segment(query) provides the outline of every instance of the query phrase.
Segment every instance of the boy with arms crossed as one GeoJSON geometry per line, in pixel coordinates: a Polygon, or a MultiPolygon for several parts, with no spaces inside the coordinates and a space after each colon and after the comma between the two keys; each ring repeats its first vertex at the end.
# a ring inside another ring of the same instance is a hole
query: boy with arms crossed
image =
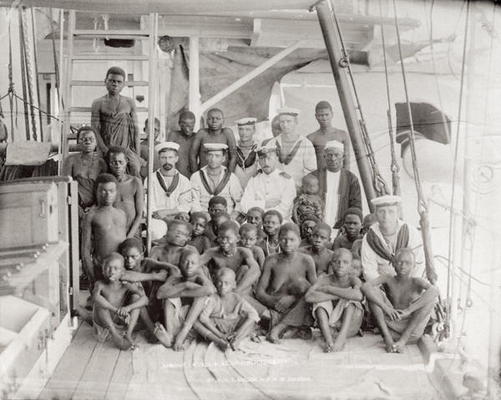
{"type": "Polygon", "coordinates": [[[109,333],[116,346],[121,350],[134,349],[135,344],[132,338],[132,333],[137,323],[139,315],[140,309],[148,304],[148,300],[145,295],[136,285],[125,283],[121,281],[123,275],[125,271],[124,266],[124,259],[120,254],[113,252],[104,260],[104,280],[97,281],[93,293],[94,302],[93,313],[93,324],[101,341],[105,341],[109,333]],[[121,336],[118,330],[120,325],[128,327],[124,337],[121,336]]]}
{"type": "Polygon", "coordinates": [[[346,249],[338,249],[334,253],[330,266],[329,274],[322,274],[314,285],[310,288],[305,297],[306,302],[313,303],[313,314],[319,326],[326,343],[325,352],[335,352],[340,351],[344,348],[347,338],[354,336],[359,332],[363,317],[363,308],[361,304],[363,298],[360,288],[363,284],[358,278],[354,277],[351,268],[352,256],[350,251],[346,249]],[[331,329],[340,329],[334,342],[331,329]]]}

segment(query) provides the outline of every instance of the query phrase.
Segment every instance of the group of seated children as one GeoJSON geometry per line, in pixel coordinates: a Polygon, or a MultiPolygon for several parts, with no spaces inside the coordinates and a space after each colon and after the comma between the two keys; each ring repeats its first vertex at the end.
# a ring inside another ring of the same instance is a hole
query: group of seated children
{"type": "MultiPolygon", "coordinates": [[[[204,212],[172,219],[164,240],[153,248],[149,258],[144,258],[142,242],[135,238],[125,239],[104,261],[93,291],[93,323],[102,340],[109,335],[118,348],[126,349],[135,347],[133,332],[139,321],[149,342],[159,342],[166,347],[181,350],[195,338],[213,343],[223,350],[238,349],[244,338],[258,339],[264,331],[269,342],[276,343],[287,337],[312,338],[312,328],[318,327],[324,339],[326,352],[341,351],[349,338],[360,333],[363,321],[370,315],[383,337],[387,352],[403,352],[406,344],[417,341],[423,334],[438,296],[438,290],[425,280],[411,276],[416,261],[413,251],[405,246],[396,252],[393,262],[394,274],[383,274],[373,280],[364,282],[363,269],[360,262],[360,247],[358,243],[373,219],[363,218],[360,209],[348,209],[344,217],[344,226],[334,242],[330,243],[331,227],[323,222],[314,223],[303,238],[299,226],[290,222],[283,223],[281,214],[273,210],[251,209],[241,226],[231,220],[225,209],[224,199],[214,197],[209,207],[210,221],[204,212]]],[[[97,195],[110,203],[112,198],[103,191],[97,195]]]]}

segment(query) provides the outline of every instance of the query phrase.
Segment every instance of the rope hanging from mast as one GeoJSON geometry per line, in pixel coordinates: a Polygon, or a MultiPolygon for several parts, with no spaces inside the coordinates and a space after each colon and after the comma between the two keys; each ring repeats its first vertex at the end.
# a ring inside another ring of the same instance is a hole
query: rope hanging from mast
{"type": "MultiPolygon", "coordinates": [[[[382,41],[385,78],[386,90],[387,106],[387,110],[388,132],[390,144],[391,160],[392,183],[393,195],[401,195],[400,178],[399,174],[400,168],[397,159],[395,147],[395,140],[393,132],[393,127],[391,111],[392,109],[387,62],[386,47],[384,28],[383,24],[380,24],[380,28],[382,41]]],[[[379,0],[379,5],[380,17],[383,18],[381,0],[379,0]]]]}
{"type": "Polygon", "coordinates": [[[400,63],[404,88],[410,125],[409,139],[414,178],[418,199],[418,212],[420,216],[420,223],[425,257],[426,273],[428,280],[433,284],[437,281],[437,275],[434,266],[433,254],[432,250],[429,219],[427,205],[424,196],[417,161],[415,142],[415,135],[412,115],[412,111],[410,103],[403,57],[401,43],[400,31],[398,23],[396,0],[393,0],[394,21],[395,25],[400,63]]]}
{"type": "Polygon", "coordinates": [[[341,49],[344,58],[340,62],[341,67],[347,68],[355,100],[355,106],[358,111],[358,118],[362,135],[362,140],[365,146],[366,154],[370,164],[373,175],[373,186],[378,196],[384,195],[389,193],[386,183],[379,171],[375,158],[375,153],[372,147],[365,121],[361,105],[356,88],[352,71],[349,59],[349,56],[345,46],[344,40],[336,14],[332,0],[331,2],[332,16],[340,39],[341,49]]]}

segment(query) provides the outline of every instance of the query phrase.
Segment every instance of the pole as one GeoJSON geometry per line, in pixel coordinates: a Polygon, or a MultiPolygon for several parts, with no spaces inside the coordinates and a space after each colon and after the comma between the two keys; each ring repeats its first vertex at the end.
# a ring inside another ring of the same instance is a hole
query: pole
{"type": "Polygon", "coordinates": [[[200,116],[201,108],[200,91],[199,78],[200,80],[199,71],[199,36],[191,36],[189,43],[189,110],[193,112],[196,118],[194,130],[198,130],[199,128],[201,114],[200,116]]]}
{"type": "Polygon", "coordinates": [[[156,80],[157,62],[157,48],[156,50],[158,31],[158,14],[152,13],[150,17],[149,60],[149,69],[148,112],[148,149],[147,172],[147,180],[148,184],[146,188],[147,194],[147,214],[146,212],[147,240],[146,249],[148,256],[150,252],[152,241],[151,235],[152,205],[152,199],[150,193],[151,184],[153,175],[154,153],[154,145],[155,139],[154,135],[155,121],[156,89],[157,84],[156,80]]]}
{"type": "Polygon", "coordinates": [[[352,93],[346,72],[341,66],[344,58],[341,49],[340,38],[331,17],[332,10],[328,0],[322,0],[315,5],[319,22],[326,47],[328,53],[331,66],[347,127],[350,137],[366,198],[372,212],[372,206],[370,200],[376,197],[375,190],[373,186],[373,173],[369,164],[367,155],[363,153],[364,146],[361,129],[357,115],[352,93]]]}

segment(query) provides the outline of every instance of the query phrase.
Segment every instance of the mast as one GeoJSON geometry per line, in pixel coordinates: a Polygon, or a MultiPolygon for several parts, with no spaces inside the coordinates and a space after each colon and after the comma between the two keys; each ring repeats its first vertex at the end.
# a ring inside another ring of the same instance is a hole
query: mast
{"type": "Polygon", "coordinates": [[[370,200],[377,196],[373,184],[373,173],[367,155],[363,153],[364,145],[361,128],[358,118],[352,92],[347,76],[346,72],[343,66],[345,62],[343,53],[341,49],[341,40],[332,20],[332,10],[328,0],[320,0],[315,6],[323,37],[329,57],[329,59],[349,134],[367,201],[372,212],[372,206],[370,200]]]}

